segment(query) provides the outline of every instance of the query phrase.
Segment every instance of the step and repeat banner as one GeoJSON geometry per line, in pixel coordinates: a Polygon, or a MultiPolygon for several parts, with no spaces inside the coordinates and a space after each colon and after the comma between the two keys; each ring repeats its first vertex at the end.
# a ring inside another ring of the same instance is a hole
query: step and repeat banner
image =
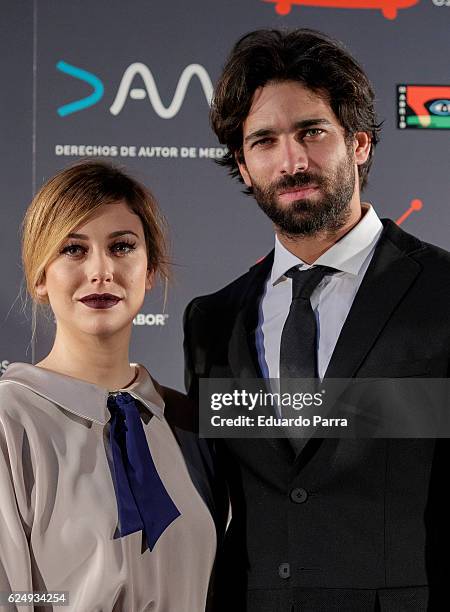
{"type": "Polygon", "coordinates": [[[163,384],[183,388],[182,313],[192,297],[214,291],[238,276],[273,247],[273,230],[251,197],[214,162],[225,153],[209,127],[208,114],[212,91],[231,46],[243,33],[263,27],[312,27],[343,41],[365,69],[376,88],[378,117],[385,122],[364,199],[372,203],[381,217],[390,217],[424,240],[450,249],[449,170],[450,102],[449,40],[450,0],[175,0],[163,3],[146,0],[1,0],[1,112],[0,117],[1,231],[0,368],[3,372],[10,361],[37,361],[49,350],[54,330],[51,314],[40,313],[33,340],[31,308],[24,291],[20,258],[20,225],[26,207],[43,182],[62,167],[84,158],[100,157],[122,165],[151,188],[169,222],[174,274],[165,304],[161,288],[150,293],[134,322],[132,359],[144,363],[163,384]]]}

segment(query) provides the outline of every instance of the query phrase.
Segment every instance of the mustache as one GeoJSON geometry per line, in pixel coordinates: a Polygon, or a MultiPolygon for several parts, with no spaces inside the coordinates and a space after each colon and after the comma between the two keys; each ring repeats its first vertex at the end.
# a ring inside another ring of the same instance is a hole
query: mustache
{"type": "Polygon", "coordinates": [[[324,180],[322,176],[308,172],[304,172],[282,177],[271,185],[271,191],[276,192],[286,189],[290,189],[306,187],[310,185],[323,186],[324,180]]]}

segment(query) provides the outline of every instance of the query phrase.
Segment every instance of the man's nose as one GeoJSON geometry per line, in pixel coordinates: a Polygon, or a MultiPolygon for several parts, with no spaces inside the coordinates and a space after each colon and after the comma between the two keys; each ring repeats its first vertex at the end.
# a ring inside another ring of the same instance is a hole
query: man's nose
{"type": "Polygon", "coordinates": [[[281,150],[280,169],[280,174],[295,174],[299,172],[305,172],[308,168],[308,157],[304,146],[294,138],[288,138],[283,142],[281,150]]]}

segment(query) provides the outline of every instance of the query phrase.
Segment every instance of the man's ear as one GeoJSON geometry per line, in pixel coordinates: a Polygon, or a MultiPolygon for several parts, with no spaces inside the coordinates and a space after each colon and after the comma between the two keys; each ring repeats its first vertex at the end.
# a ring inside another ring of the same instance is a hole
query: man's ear
{"type": "Polygon", "coordinates": [[[245,159],[242,150],[235,153],[235,160],[237,164],[242,178],[244,182],[247,187],[252,187],[252,182],[245,163],[245,159]]]}
{"type": "Polygon", "coordinates": [[[361,165],[365,163],[369,156],[371,148],[371,139],[370,135],[366,132],[356,132],[354,138],[354,149],[355,161],[357,165],[361,165]]]}
{"type": "Polygon", "coordinates": [[[155,274],[154,270],[147,269],[146,275],[145,288],[146,291],[150,291],[153,287],[155,278],[155,274]]]}

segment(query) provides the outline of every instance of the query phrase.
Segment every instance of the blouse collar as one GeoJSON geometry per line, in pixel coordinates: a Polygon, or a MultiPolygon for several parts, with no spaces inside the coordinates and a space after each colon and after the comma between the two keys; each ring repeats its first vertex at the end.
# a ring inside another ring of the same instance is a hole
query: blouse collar
{"type": "MultiPolygon", "coordinates": [[[[17,362],[9,365],[4,374],[0,379],[0,384],[4,382],[11,382],[27,388],[68,411],[84,418],[104,425],[110,418],[107,402],[109,391],[97,385],[26,363],[17,362]]],[[[133,364],[138,370],[138,375],[131,385],[115,392],[127,392],[142,404],[155,416],[162,420],[164,412],[164,401],[157,391],[150,375],[144,366],[137,364],[133,364]]]]}

